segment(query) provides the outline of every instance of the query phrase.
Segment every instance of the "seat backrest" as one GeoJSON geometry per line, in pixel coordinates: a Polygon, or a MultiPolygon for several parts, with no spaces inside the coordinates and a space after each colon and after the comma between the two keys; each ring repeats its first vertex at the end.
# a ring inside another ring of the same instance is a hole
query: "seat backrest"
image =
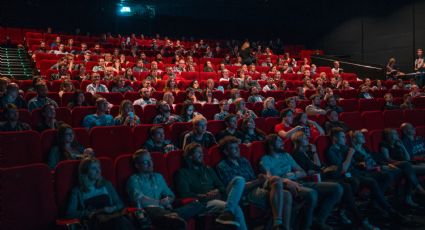
{"type": "Polygon", "coordinates": [[[209,120],[213,120],[215,114],[220,112],[220,110],[219,105],[215,104],[207,104],[207,103],[203,105],[202,112],[201,112],[206,119],[209,120]]]}
{"type": "Polygon", "coordinates": [[[42,157],[40,141],[40,135],[36,131],[28,130],[29,131],[5,132],[0,132],[0,167],[10,167],[34,163],[42,163],[42,157]]]}
{"type": "Polygon", "coordinates": [[[374,99],[368,99],[360,98],[359,101],[359,109],[361,112],[366,111],[372,111],[381,110],[381,107],[378,101],[374,99]]]}
{"type": "Polygon", "coordinates": [[[395,128],[399,128],[401,124],[404,120],[404,114],[402,110],[386,110],[382,112],[384,113],[383,114],[385,127],[395,128]]]}
{"type": "Polygon", "coordinates": [[[405,121],[411,123],[415,126],[425,125],[425,109],[416,109],[412,110],[404,110],[404,115],[405,121]]]}
{"type": "Polygon", "coordinates": [[[110,127],[94,127],[89,131],[90,139],[90,145],[94,150],[97,157],[102,156],[109,157],[114,160],[118,155],[125,154],[133,154],[133,149],[131,128],[127,126],[112,126],[110,127]]]}
{"type": "MultiPolygon", "coordinates": [[[[80,161],[78,160],[68,160],[59,162],[55,169],[54,174],[55,199],[58,209],[58,213],[59,217],[63,218],[65,216],[68,205],[71,192],[74,187],[78,185],[78,169],[80,161]]],[[[115,177],[113,167],[113,163],[111,159],[107,158],[97,158],[100,162],[102,171],[102,176],[113,184],[115,184],[115,177]]]]}
{"type": "Polygon", "coordinates": [[[224,121],[213,120],[209,120],[207,123],[207,130],[211,132],[214,136],[220,131],[225,129],[225,125],[224,121]]]}
{"type": "Polygon", "coordinates": [[[144,144],[149,138],[150,129],[155,125],[153,124],[143,124],[135,127],[134,126],[132,138],[133,144],[133,149],[136,150],[143,147],[144,144]]]}
{"type": "Polygon", "coordinates": [[[266,130],[262,130],[267,134],[274,133],[275,127],[275,126],[281,122],[281,119],[278,117],[270,117],[266,118],[265,123],[267,124],[267,128],[266,130]]]}
{"type": "Polygon", "coordinates": [[[143,116],[141,118],[141,122],[144,124],[150,124],[154,121],[153,120],[157,114],[157,112],[156,105],[152,104],[151,104],[143,107],[143,116]]]}
{"type": "Polygon", "coordinates": [[[192,123],[190,122],[174,122],[170,127],[170,133],[171,141],[179,146],[182,146],[183,139],[183,135],[192,129],[192,123]]]}
{"type": "Polygon", "coordinates": [[[368,134],[369,136],[369,138],[365,140],[368,142],[366,143],[368,147],[369,147],[371,151],[376,153],[381,151],[380,150],[379,147],[383,137],[383,131],[381,130],[373,130],[368,134]]]}
{"type": "Polygon", "coordinates": [[[174,189],[176,187],[174,183],[175,181],[175,173],[182,167],[183,161],[182,157],[183,155],[183,151],[181,150],[176,150],[178,151],[173,151],[166,154],[165,157],[166,162],[166,166],[168,170],[168,177],[170,180],[170,188],[174,189]]]}
{"type": "Polygon", "coordinates": [[[363,121],[363,127],[369,130],[377,130],[384,129],[385,127],[384,123],[384,119],[381,111],[366,111],[362,113],[361,117],[363,121]]]}
{"type": "Polygon", "coordinates": [[[330,137],[326,136],[318,136],[315,140],[315,142],[319,156],[320,159],[323,164],[326,164],[326,153],[327,149],[331,146],[331,142],[330,137]]]}
{"type": "Polygon", "coordinates": [[[344,112],[340,114],[340,120],[346,123],[346,125],[350,128],[354,130],[359,130],[363,128],[363,126],[360,113],[356,111],[352,112],[344,112]]]}
{"type": "Polygon", "coordinates": [[[81,124],[85,116],[89,115],[90,114],[94,114],[96,111],[96,107],[92,106],[86,106],[82,107],[77,107],[73,109],[71,113],[72,115],[72,127],[82,127],[82,125],[81,124]]]}
{"type": "Polygon", "coordinates": [[[259,164],[262,156],[264,156],[266,151],[265,149],[265,145],[264,141],[253,141],[250,147],[251,157],[250,161],[252,166],[254,170],[254,172],[259,173],[259,164]]]}
{"type": "Polygon", "coordinates": [[[37,230],[48,229],[54,229],[56,216],[57,216],[56,207],[54,200],[54,192],[51,173],[46,164],[30,164],[23,166],[0,169],[0,190],[2,214],[0,217],[0,229],[13,229],[20,230],[33,229],[37,230]]]}
{"type": "Polygon", "coordinates": [[[358,111],[358,100],[356,99],[345,99],[343,100],[339,100],[338,103],[343,109],[344,112],[349,112],[358,111]]]}

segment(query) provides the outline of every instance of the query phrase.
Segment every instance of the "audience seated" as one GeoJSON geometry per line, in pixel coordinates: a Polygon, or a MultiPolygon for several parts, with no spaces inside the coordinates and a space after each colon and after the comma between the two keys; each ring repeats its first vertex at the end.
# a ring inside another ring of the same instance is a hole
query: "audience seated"
{"type": "Polygon", "coordinates": [[[120,125],[129,126],[133,127],[139,124],[140,124],[140,119],[136,114],[135,116],[134,108],[131,101],[129,100],[123,100],[121,103],[119,110],[119,115],[114,118],[115,125],[120,125]]]}
{"type": "Polygon", "coordinates": [[[263,105],[263,109],[261,112],[261,117],[266,117],[264,118],[271,117],[277,117],[279,116],[279,112],[275,107],[275,100],[273,97],[269,97],[265,99],[263,105]]]}
{"type": "Polygon", "coordinates": [[[92,158],[85,158],[80,163],[78,169],[78,174],[79,182],[77,186],[72,189],[66,216],[69,218],[76,218],[82,220],[89,220],[87,224],[89,228],[104,229],[126,229],[133,230],[137,229],[133,223],[124,215],[109,215],[111,214],[120,212],[124,209],[124,205],[114,188],[111,182],[103,178],[101,174],[101,168],[99,160],[92,158]],[[96,219],[103,220],[104,221],[96,221],[96,219]],[[98,218],[93,218],[95,214],[98,218]]]}
{"type": "Polygon", "coordinates": [[[278,134],[281,138],[286,139],[286,138],[290,139],[293,134],[298,131],[302,131],[304,127],[300,126],[297,126],[293,127],[294,112],[291,109],[287,108],[289,109],[282,110],[280,114],[281,123],[277,124],[274,128],[274,132],[278,134]]]}
{"type": "Polygon", "coordinates": [[[64,122],[60,121],[57,121],[56,118],[56,113],[54,105],[50,104],[45,104],[41,109],[41,118],[40,123],[37,124],[36,129],[40,133],[48,129],[56,129],[64,122]]]}
{"type": "Polygon", "coordinates": [[[302,130],[312,143],[318,136],[322,136],[325,135],[325,132],[321,126],[316,122],[312,120],[308,119],[308,117],[306,113],[297,113],[294,120],[294,125],[297,126],[301,126],[302,130]]]}
{"type": "Polygon", "coordinates": [[[339,113],[344,112],[343,108],[341,106],[337,105],[337,100],[335,95],[332,95],[328,97],[326,103],[327,101],[327,104],[325,108],[326,111],[330,110],[334,110],[335,111],[339,114],[339,113]]]}
{"type": "Polygon", "coordinates": [[[241,131],[243,135],[242,140],[241,138],[242,143],[249,144],[255,141],[262,141],[264,140],[266,135],[265,134],[263,131],[257,128],[256,129],[256,125],[254,119],[250,118],[245,118],[242,120],[241,127],[241,131]]]}
{"type": "Polygon", "coordinates": [[[403,123],[400,128],[401,129],[402,137],[402,142],[405,148],[409,155],[410,159],[414,160],[417,157],[423,157],[425,154],[425,142],[423,138],[419,136],[416,135],[416,131],[414,126],[412,124],[408,123],[403,123]]]}
{"type": "Polygon", "coordinates": [[[84,93],[80,90],[75,90],[75,91],[72,96],[70,101],[67,106],[70,110],[71,109],[78,107],[85,106],[89,106],[89,104],[85,101],[85,97],[84,93]]]}
{"type": "Polygon", "coordinates": [[[191,122],[194,117],[201,114],[195,111],[195,108],[192,102],[190,101],[185,101],[183,105],[182,110],[180,116],[182,122],[191,122]]]}
{"type": "Polygon", "coordinates": [[[96,113],[87,115],[83,120],[82,122],[82,126],[89,129],[96,126],[113,126],[115,125],[114,120],[112,116],[108,114],[109,108],[108,109],[109,104],[107,100],[101,97],[96,100],[96,113]]]}
{"type": "Polygon", "coordinates": [[[14,104],[18,109],[22,109],[27,108],[27,105],[25,101],[19,94],[19,88],[17,84],[11,83],[7,85],[5,93],[0,98],[0,109],[4,109],[7,104],[14,104]]]}
{"type": "Polygon", "coordinates": [[[185,148],[183,158],[183,167],[177,171],[176,178],[176,188],[181,198],[197,198],[201,203],[205,204],[204,214],[220,214],[216,220],[219,223],[228,225],[232,225],[242,230],[246,230],[249,228],[246,225],[244,215],[239,205],[243,191],[245,186],[245,182],[244,178],[237,176],[231,178],[227,186],[222,183],[213,169],[204,164],[203,150],[203,146],[198,143],[190,143],[185,148]]]}
{"type": "Polygon", "coordinates": [[[224,120],[224,119],[229,113],[229,105],[227,100],[224,100],[220,101],[219,108],[220,106],[220,112],[214,115],[214,120],[224,120]]]}
{"type": "Polygon", "coordinates": [[[325,115],[327,111],[320,107],[321,105],[321,99],[319,95],[317,94],[315,94],[311,96],[310,99],[312,102],[312,104],[308,105],[305,110],[308,116],[309,115],[325,115]]]}
{"type": "Polygon", "coordinates": [[[19,121],[19,115],[18,108],[13,104],[7,104],[4,109],[3,113],[5,120],[5,121],[0,123],[0,131],[4,132],[11,131],[16,131],[31,130],[31,128],[29,124],[19,121]]]}
{"type": "Polygon", "coordinates": [[[386,93],[384,96],[385,103],[384,105],[384,109],[387,110],[391,110],[400,109],[400,106],[395,104],[394,105],[393,98],[393,97],[391,93],[386,93]]]}
{"type": "Polygon", "coordinates": [[[133,206],[144,209],[151,220],[153,225],[161,229],[186,229],[186,220],[187,220],[197,215],[202,210],[202,204],[196,202],[174,209],[172,205],[175,199],[175,195],[168,186],[161,174],[153,171],[154,165],[149,151],[142,149],[138,149],[133,156],[133,162],[136,172],[128,179],[127,186],[127,191],[133,206]]]}
{"type": "Polygon", "coordinates": [[[253,119],[257,118],[257,116],[253,111],[249,109],[245,106],[246,104],[244,99],[242,98],[238,98],[232,103],[234,103],[237,117],[240,118],[253,118],[253,119]]]}
{"type": "Polygon", "coordinates": [[[284,142],[277,134],[272,134],[267,137],[265,142],[266,148],[266,154],[261,159],[260,164],[260,168],[263,173],[280,178],[285,184],[290,184],[288,190],[290,191],[292,196],[300,198],[305,201],[303,213],[303,223],[300,223],[301,226],[296,226],[302,229],[314,228],[321,229],[329,229],[330,227],[325,223],[333,208],[340,200],[343,192],[342,188],[339,184],[331,182],[308,182],[300,183],[296,182],[306,177],[307,173],[295,161],[290,154],[284,151],[284,142]],[[317,214],[315,219],[313,222],[313,215],[315,207],[318,206],[317,214]],[[318,200],[321,201],[319,206],[318,200]]]}
{"type": "Polygon", "coordinates": [[[46,104],[52,104],[56,109],[58,106],[58,104],[52,99],[48,97],[47,96],[48,89],[47,88],[46,84],[42,83],[38,83],[35,87],[37,94],[37,96],[28,101],[28,109],[30,112],[35,109],[38,108],[40,108],[46,104]]]}
{"type": "Polygon", "coordinates": [[[373,97],[369,92],[370,88],[368,86],[364,85],[363,86],[362,85],[360,89],[360,93],[358,97],[358,98],[371,99],[373,99],[373,97]]]}
{"type": "Polygon", "coordinates": [[[247,102],[252,103],[259,102],[263,102],[264,98],[263,96],[259,94],[259,89],[256,87],[254,86],[250,88],[250,96],[248,98],[247,102]]]}
{"type": "Polygon", "coordinates": [[[92,83],[86,86],[86,92],[88,92],[92,94],[93,95],[100,92],[109,92],[109,91],[105,84],[101,84],[100,77],[99,73],[94,72],[92,75],[92,83]]]}
{"type": "Polygon", "coordinates": [[[147,105],[152,104],[156,104],[157,102],[155,98],[151,98],[151,91],[147,88],[143,88],[139,90],[139,94],[141,97],[141,98],[134,101],[133,104],[134,105],[138,105],[142,107],[142,108],[147,105]]]}
{"type": "Polygon", "coordinates": [[[219,141],[227,136],[232,136],[237,138],[242,141],[243,139],[244,134],[240,131],[239,132],[237,123],[238,117],[234,114],[229,114],[224,118],[224,122],[227,128],[219,132],[216,136],[216,139],[219,143],[219,141]]]}
{"type": "MultiPolygon", "coordinates": [[[[260,174],[256,176],[248,160],[240,155],[239,146],[240,140],[234,137],[229,136],[222,139],[219,143],[219,149],[224,158],[219,163],[216,169],[219,177],[226,187],[227,186],[231,185],[233,178],[243,177],[245,184],[243,191],[246,202],[263,209],[271,207],[273,218],[274,229],[284,229],[283,223],[289,225],[290,221],[289,218],[292,204],[289,192],[283,189],[283,182],[281,179],[270,174],[260,174]],[[270,190],[262,188],[265,183],[270,190]]],[[[289,187],[291,185],[285,184],[289,187]]]]}
{"type": "Polygon", "coordinates": [[[158,114],[154,117],[153,122],[153,124],[163,124],[170,125],[175,122],[181,122],[181,118],[177,115],[171,113],[171,108],[169,104],[167,102],[163,101],[159,101],[157,104],[157,110],[158,114]]]}
{"type": "Polygon", "coordinates": [[[201,115],[197,115],[199,116],[195,116],[192,120],[193,129],[184,135],[182,147],[183,149],[189,144],[195,142],[195,143],[199,143],[202,147],[207,149],[216,144],[216,140],[211,132],[207,131],[207,122],[206,118],[201,115]]]}

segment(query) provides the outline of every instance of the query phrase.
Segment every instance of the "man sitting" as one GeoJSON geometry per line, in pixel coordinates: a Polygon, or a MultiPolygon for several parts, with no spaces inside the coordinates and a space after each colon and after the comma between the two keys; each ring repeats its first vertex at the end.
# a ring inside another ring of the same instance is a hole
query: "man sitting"
{"type": "Polygon", "coordinates": [[[238,128],[237,121],[237,116],[234,114],[229,114],[224,118],[225,126],[226,124],[226,129],[219,132],[216,136],[216,140],[219,141],[225,137],[228,136],[233,136],[241,140],[243,139],[244,134],[240,131],[236,128],[238,128]]]}
{"type": "Polygon", "coordinates": [[[141,97],[141,98],[134,101],[133,105],[138,105],[142,107],[142,108],[147,105],[150,104],[155,104],[157,102],[155,98],[151,98],[151,91],[147,88],[144,88],[140,89],[139,93],[141,97]]]}
{"type": "Polygon", "coordinates": [[[191,143],[186,146],[183,157],[184,165],[181,169],[177,171],[176,178],[176,185],[179,195],[183,198],[197,198],[202,203],[206,205],[205,213],[221,214],[216,220],[218,223],[232,225],[239,227],[239,229],[243,230],[247,229],[243,213],[239,205],[240,200],[245,186],[245,180],[241,177],[233,177],[229,179],[230,183],[226,188],[218,178],[214,170],[204,164],[202,146],[197,143],[191,143]]]}
{"type": "Polygon", "coordinates": [[[82,122],[82,126],[87,128],[89,129],[96,126],[114,126],[115,124],[114,119],[111,115],[107,114],[109,105],[108,101],[104,98],[98,98],[96,101],[96,109],[97,107],[96,113],[88,115],[84,118],[82,122]]]}
{"type": "Polygon", "coordinates": [[[189,144],[193,142],[200,144],[201,146],[205,148],[209,148],[214,145],[216,144],[216,140],[211,132],[210,132],[206,130],[207,126],[207,122],[206,118],[201,115],[196,115],[192,120],[193,129],[189,132],[185,134],[183,141],[183,149],[189,144]]]}
{"type": "Polygon", "coordinates": [[[224,158],[217,166],[217,171],[220,178],[225,185],[231,184],[231,179],[235,177],[242,177],[246,181],[244,190],[245,200],[254,205],[264,209],[268,208],[270,205],[273,216],[273,229],[290,229],[289,226],[290,222],[289,219],[292,206],[289,193],[284,191],[282,181],[278,177],[268,176],[264,174],[260,174],[257,178],[249,162],[246,158],[240,156],[239,145],[240,142],[236,137],[228,136],[221,140],[219,144],[219,148],[224,158]],[[264,189],[263,187],[269,188],[271,190],[264,189]],[[282,221],[282,214],[285,214],[282,221]]]}
{"type": "Polygon", "coordinates": [[[324,115],[326,114],[326,110],[325,110],[320,107],[321,103],[321,99],[319,95],[317,94],[315,94],[310,97],[310,100],[312,100],[312,104],[307,106],[305,109],[307,115],[324,115]]]}
{"type": "Polygon", "coordinates": [[[144,148],[150,152],[157,152],[166,153],[175,150],[176,148],[171,142],[170,140],[166,140],[165,138],[164,129],[162,126],[154,126],[150,129],[149,134],[149,138],[144,144],[144,148]]]}
{"type": "Polygon", "coordinates": [[[424,157],[425,153],[425,142],[423,138],[419,136],[416,136],[416,131],[413,125],[409,123],[403,123],[400,128],[402,132],[402,141],[405,147],[405,148],[409,154],[411,159],[415,159],[417,157],[424,157]]]}
{"type": "Polygon", "coordinates": [[[46,104],[52,104],[56,109],[58,106],[58,104],[52,99],[48,97],[47,96],[48,89],[45,83],[37,83],[35,87],[37,94],[37,96],[31,99],[28,103],[28,108],[29,112],[32,112],[34,109],[43,107],[46,104]]]}
{"type": "Polygon", "coordinates": [[[13,104],[7,104],[4,109],[3,114],[6,120],[5,122],[1,122],[0,125],[0,131],[4,132],[9,131],[16,131],[31,130],[31,128],[27,123],[21,122],[19,120],[19,115],[18,108],[13,104]]]}
{"type": "Polygon", "coordinates": [[[133,156],[133,164],[137,171],[137,172],[130,177],[127,183],[127,191],[130,199],[134,206],[145,210],[155,226],[161,229],[186,229],[186,220],[191,218],[197,215],[203,206],[198,203],[199,209],[189,204],[176,209],[172,207],[175,197],[174,193],[171,191],[162,175],[153,171],[153,162],[150,154],[147,150],[139,149],[133,156]]]}

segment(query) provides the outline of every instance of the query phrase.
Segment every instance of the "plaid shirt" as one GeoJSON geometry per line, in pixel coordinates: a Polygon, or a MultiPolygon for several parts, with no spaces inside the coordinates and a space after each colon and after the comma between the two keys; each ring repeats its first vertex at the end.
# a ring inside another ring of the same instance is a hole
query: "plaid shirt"
{"type": "Polygon", "coordinates": [[[240,176],[244,178],[247,182],[255,180],[256,178],[255,174],[249,162],[246,158],[242,157],[240,157],[236,160],[237,164],[227,159],[221,161],[217,166],[217,172],[219,177],[223,183],[227,186],[228,183],[236,176],[240,176]]]}

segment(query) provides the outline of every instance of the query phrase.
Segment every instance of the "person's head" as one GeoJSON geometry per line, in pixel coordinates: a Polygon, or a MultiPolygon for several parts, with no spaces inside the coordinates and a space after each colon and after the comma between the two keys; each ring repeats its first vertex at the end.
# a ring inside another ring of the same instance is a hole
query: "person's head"
{"type": "Polygon", "coordinates": [[[199,82],[197,80],[193,80],[190,85],[190,87],[194,88],[195,89],[199,89],[199,82]]]}
{"type": "Polygon", "coordinates": [[[224,122],[227,128],[233,129],[237,129],[237,116],[234,114],[229,114],[224,118],[224,122]]]}
{"type": "Polygon", "coordinates": [[[351,140],[352,144],[357,145],[364,145],[366,142],[364,134],[359,130],[354,131],[350,132],[351,140]]]}
{"type": "Polygon", "coordinates": [[[131,112],[135,112],[134,111],[133,103],[129,100],[123,100],[120,105],[119,112],[120,116],[124,117],[129,116],[127,115],[131,112]]]}
{"type": "Polygon", "coordinates": [[[18,109],[15,104],[7,104],[4,109],[4,116],[8,122],[15,122],[19,120],[19,114],[18,109]]]}
{"type": "Polygon", "coordinates": [[[423,57],[423,51],[420,47],[418,50],[417,48],[417,56],[419,57],[423,57]]]}
{"type": "Polygon", "coordinates": [[[329,96],[327,100],[327,104],[330,106],[335,106],[337,105],[337,101],[335,96],[334,95],[330,95],[332,96],[329,96]]]}
{"type": "Polygon", "coordinates": [[[135,167],[139,173],[149,173],[153,172],[153,162],[150,153],[145,149],[139,149],[133,154],[132,159],[135,167]]]}
{"type": "Polygon", "coordinates": [[[41,109],[41,113],[42,117],[46,120],[51,120],[55,119],[56,115],[56,113],[55,108],[53,104],[47,103],[49,104],[45,104],[41,109]]]}
{"type": "Polygon", "coordinates": [[[275,109],[275,99],[272,97],[268,97],[264,100],[263,107],[265,109],[275,109]]]}
{"type": "Polygon", "coordinates": [[[369,86],[366,85],[362,85],[361,88],[361,92],[366,93],[368,93],[369,89],[369,86]]]}
{"type": "Polygon", "coordinates": [[[377,80],[376,83],[377,88],[378,87],[382,87],[382,81],[381,80],[377,80]]]}
{"type": "Polygon", "coordinates": [[[200,166],[204,164],[204,161],[203,150],[202,146],[198,143],[193,142],[193,143],[188,144],[184,149],[183,157],[188,161],[195,165],[200,166]]]}
{"type": "Polygon", "coordinates": [[[246,109],[245,108],[245,100],[242,98],[236,98],[238,99],[234,100],[235,107],[237,111],[242,110],[246,109]]]}
{"type": "Polygon", "coordinates": [[[74,145],[76,142],[75,138],[75,134],[71,126],[67,124],[63,123],[65,124],[61,124],[58,128],[57,137],[58,145],[60,148],[64,148],[65,145],[74,145]]]}
{"type": "Polygon", "coordinates": [[[173,92],[165,92],[163,96],[163,101],[167,102],[169,105],[173,105],[174,103],[174,97],[172,93],[173,92]]]}
{"type": "Polygon", "coordinates": [[[259,91],[260,90],[256,87],[254,86],[250,88],[250,94],[253,95],[258,95],[259,91]]]}
{"type": "Polygon", "coordinates": [[[85,97],[83,91],[82,91],[78,89],[76,90],[75,90],[72,96],[72,101],[74,105],[75,106],[79,106],[83,105],[84,101],[85,101],[85,97]]]}
{"type": "Polygon", "coordinates": [[[193,130],[195,134],[200,135],[204,134],[206,132],[207,128],[207,120],[204,116],[200,115],[196,115],[192,120],[193,130]]]}
{"type": "Polygon", "coordinates": [[[329,121],[331,122],[335,122],[339,120],[339,115],[337,111],[335,110],[328,110],[326,113],[326,115],[329,121]]]}
{"type": "Polygon", "coordinates": [[[158,125],[151,127],[149,134],[150,138],[152,139],[154,143],[163,143],[165,139],[165,132],[164,127],[158,125]]]}
{"type": "Polygon", "coordinates": [[[296,98],[294,97],[290,97],[286,99],[285,102],[287,107],[291,109],[295,109],[296,107],[296,98]]]}
{"type": "Polygon", "coordinates": [[[166,102],[164,101],[162,101],[158,103],[157,106],[158,111],[161,115],[165,117],[169,117],[171,113],[170,105],[166,102]]]}
{"type": "Polygon", "coordinates": [[[240,157],[240,152],[239,145],[240,141],[238,138],[231,136],[227,136],[225,137],[219,141],[218,147],[224,158],[234,160],[232,159],[236,159],[240,157]]]}
{"type": "Polygon", "coordinates": [[[340,65],[339,61],[334,61],[333,66],[335,66],[333,67],[337,69],[341,66],[340,65]]]}
{"type": "Polygon", "coordinates": [[[105,66],[105,59],[103,58],[99,58],[98,63],[99,66],[105,66]]]}
{"type": "Polygon", "coordinates": [[[214,90],[214,86],[215,84],[213,79],[208,79],[206,83],[207,87],[207,89],[214,90]]]}
{"type": "Polygon", "coordinates": [[[19,89],[17,85],[15,84],[8,84],[6,88],[6,95],[12,99],[13,100],[14,100],[18,97],[19,93],[19,89]]]}
{"type": "Polygon", "coordinates": [[[142,98],[146,100],[150,99],[150,97],[151,91],[147,88],[143,88],[141,89],[140,89],[139,93],[142,98]]]}
{"type": "Polygon", "coordinates": [[[240,91],[237,89],[231,89],[230,93],[230,97],[233,99],[236,99],[240,97],[240,91]]]}
{"type": "Polygon", "coordinates": [[[387,93],[384,95],[384,99],[386,103],[392,103],[393,101],[393,97],[391,93],[387,93]]]}
{"type": "Polygon", "coordinates": [[[312,99],[312,104],[316,106],[320,106],[321,102],[321,99],[319,94],[315,94],[311,96],[310,99],[311,101],[312,99]]]}
{"type": "Polygon", "coordinates": [[[182,108],[182,113],[181,111],[182,116],[187,116],[192,117],[195,111],[195,108],[193,103],[189,101],[185,101],[182,108]]]}
{"type": "Polygon", "coordinates": [[[292,110],[289,108],[282,110],[280,114],[280,117],[283,123],[285,123],[289,125],[292,125],[293,121],[293,115],[294,115],[292,110]]]}
{"type": "Polygon", "coordinates": [[[295,117],[295,123],[299,125],[303,125],[304,126],[308,124],[308,117],[306,113],[304,112],[300,113],[297,113],[295,117]]]}
{"type": "Polygon", "coordinates": [[[95,105],[96,103],[97,112],[100,113],[106,113],[108,111],[108,107],[109,103],[108,102],[105,98],[99,97],[96,101],[95,105]]]}
{"type": "Polygon", "coordinates": [[[255,130],[256,126],[254,119],[250,118],[244,118],[242,121],[241,126],[241,130],[244,132],[250,130],[255,130]]]}
{"type": "Polygon", "coordinates": [[[223,111],[229,111],[229,105],[227,100],[221,100],[219,104],[219,106],[222,112],[223,111]]]}
{"type": "Polygon", "coordinates": [[[414,136],[416,135],[416,131],[414,126],[410,123],[403,123],[402,125],[401,123],[400,129],[402,133],[403,136],[414,136]]]}
{"type": "Polygon", "coordinates": [[[307,135],[303,132],[301,131],[297,131],[291,136],[291,140],[294,146],[294,149],[297,151],[305,151],[309,145],[309,139],[307,135]]]}
{"type": "Polygon", "coordinates": [[[343,146],[346,144],[346,136],[344,130],[341,128],[333,128],[331,131],[330,138],[331,136],[332,143],[336,145],[343,146]]]}
{"type": "Polygon", "coordinates": [[[398,139],[399,141],[399,136],[396,130],[391,128],[386,128],[385,130],[384,128],[383,135],[383,141],[385,141],[391,144],[395,143],[398,139]]]}
{"type": "Polygon", "coordinates": [[[35,88],[37,93],[38,97],[43,98],[47,97],[48,90],[46,84],[42,83],[38,83],[35,88]]]}
{"type": "Polygon", "coordinates": [[[265,139],[265,153],[269,155],[275,153],[280,153],[284,152],[284,143],[282,139],[276,134],[269,134],[265,139]]]}
{"type": "Polygon", "coordinates": [[[84,191],[88,191],[89,187],[93,185],[97,188],[101,186],[102,184],[101,168],[99,160],[95,158],[86,158],[82,160],[81,161],[79,165],[79,182],[80,188],[84,191]]]}

